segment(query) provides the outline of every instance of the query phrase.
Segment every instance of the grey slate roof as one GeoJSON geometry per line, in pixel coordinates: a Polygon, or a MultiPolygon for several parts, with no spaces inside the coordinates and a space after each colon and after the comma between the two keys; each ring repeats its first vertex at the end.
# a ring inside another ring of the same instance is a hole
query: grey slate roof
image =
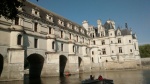
{"type": "Polygon", "coordinates": [[[27,1],[25,2],[24,3],[25,6],[23,6],[23,12],[30,15],[34,18],[39,19],[41,21],[46,22],[52,25],[57,26],[65,30],[69,30],[71,32],[75,32],[73,33],[79,34],[84,36],[89,37],[87,34],[87,31],[84,29],[86,28],[84,28],[80,25],[65,18],[59,15],[57,15],[57,14],[47,10],[34,4],[30,2],[27,1]],[[79,30],[82,29],[84,30],[85,34],[83,34],[80,32],[78,32],[73,29],[74,30],[67,28],[67,24],[68,22],[72,23],[73,27],[76,26],[78,26],[79,30]],[[38,18],[33,15],[32,14],[32,8],[38,11],[39,13],[40,11],[40,18],[38,18]],[[51,23],[46,20],[46,16],[47,14],[50,15],[54,16],[53,17],[53,23],[51,23]],[[60,19],[64,21],[64,27],[59,25],[58,23],[58,19],[60,19]]]}
{"type": "Polygon", "coordinates": [[[121,29],[121,35],[131,35],[131,30],[130,30],[126,28],[125,29],[121,29]]]}

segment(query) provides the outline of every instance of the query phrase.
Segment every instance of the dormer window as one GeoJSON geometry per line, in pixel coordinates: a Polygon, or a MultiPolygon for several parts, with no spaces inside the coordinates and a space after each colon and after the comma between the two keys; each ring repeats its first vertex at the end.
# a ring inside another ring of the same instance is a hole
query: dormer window
{"type": "Polygon", "coordinates": [[[71,23],[67,23],[67,27],[71,29],[72,29],[72,24],[71,23]]]}
{"type": "Polygon", "coordinates": [[[60,20],[59,18],[58,23],[59,25],[64,26],[64,24],[63,20],[60,20]]]}
{"type": "Polygon", "coordinates": [[[36,10],[35,13],[36,16],[38,14],[36,10]]]}
{"type": "Polygon", "coordinates": [[[121,33],[118,29],[117,34],[119,37],[121,34],[121,33]]]}
{"type": "Polygon", "coordinates": [[[39,17],[40,15],[38,10],[32,9],[32,14],[39,17]]]}
{"type": "Polygon", "coordinates": [[[46,18],[48,21],[53,22],[53,17],[51,15],[47,15],[46,18]]]}
{"type": "Polygon", "coordinates": [[[84,34],[85,33],[83,29],[82,33],[84,34]]]}
{"type": "Polygon", "coordinates": [[[104,36],[104,32],[101,32],[100,36],[101,35],[102,38],[104,36]]]}
{"type": "Polygon", "coordinates": [[[74,28],[78,33],[79,30],[77,26],[75,26],[74,28]]]}
{"type": "Polygon", "coordinates": [[[81,29],[81,33],[84,34],[84,31],[85,30],[81,29]]]}

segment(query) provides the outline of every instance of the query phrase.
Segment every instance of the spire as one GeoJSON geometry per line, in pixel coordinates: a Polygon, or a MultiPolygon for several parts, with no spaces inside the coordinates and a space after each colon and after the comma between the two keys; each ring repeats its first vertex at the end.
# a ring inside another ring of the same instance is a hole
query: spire
{"type": "Polygon", "coordinates": [[[125,28],[129,29],[128,28],[128,26],[126,22],[125,24],[125,28]]]}

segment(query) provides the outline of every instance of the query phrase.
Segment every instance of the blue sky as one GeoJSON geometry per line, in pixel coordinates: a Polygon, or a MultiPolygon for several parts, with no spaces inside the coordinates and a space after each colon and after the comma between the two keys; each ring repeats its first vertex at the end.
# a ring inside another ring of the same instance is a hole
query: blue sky
{"type": "Polygon", "coordinates": [[[150,0],[39,0],[38,2],[35,0],[29,0],[29,1],[55,13],[81,25],[83,20],[87,20],[91,26],[92,25],[97,26],[96,20],[97,21],[98,19],[102,20],[103,25],[107,20],[109,20],[110,19],[115,21],[117,27],[119,26],[123,28],[125,27],[125,23],[128,23],[128,27],[131,28],[132,28],[133,33],[136,33],[139,44],[150,44],[150,37],[149,39],[150,33],[150,0]]]}

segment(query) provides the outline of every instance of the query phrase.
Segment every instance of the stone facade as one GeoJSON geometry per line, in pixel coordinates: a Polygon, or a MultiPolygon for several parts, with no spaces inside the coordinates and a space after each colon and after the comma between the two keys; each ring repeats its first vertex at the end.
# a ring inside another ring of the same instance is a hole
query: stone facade
{"type": "Polygon", "coordinates": [[[2,16],[0,19],[0,76],[0,80],[19,80],[23,79],[25,62],[26,60],[30,65],[29,70],[29,74],[30,78],[38,77],[43,76],[41,77],[50,76],[57,76],[62,75],[66,72],[70,72],[72,74],[82,73],[85,72],[98,71],[104,69],[114,69],[137,68],[141,64],[138,47],[138,43],[136,35],[131,33],[132,31],[126,27],[125,29],[118,28],[116,29],[114,21],[108,20],[103,26],[100,20],[97,21],[97,27],[92,26],[88,24],[88,21],[83,21],[82,26],[71,21],[54,13],[44,9],[36,5],[29,2],[24,2],[25,6],[19,9],[19,13],[17,18],[13,21],[4,19],[2,16]]]}

